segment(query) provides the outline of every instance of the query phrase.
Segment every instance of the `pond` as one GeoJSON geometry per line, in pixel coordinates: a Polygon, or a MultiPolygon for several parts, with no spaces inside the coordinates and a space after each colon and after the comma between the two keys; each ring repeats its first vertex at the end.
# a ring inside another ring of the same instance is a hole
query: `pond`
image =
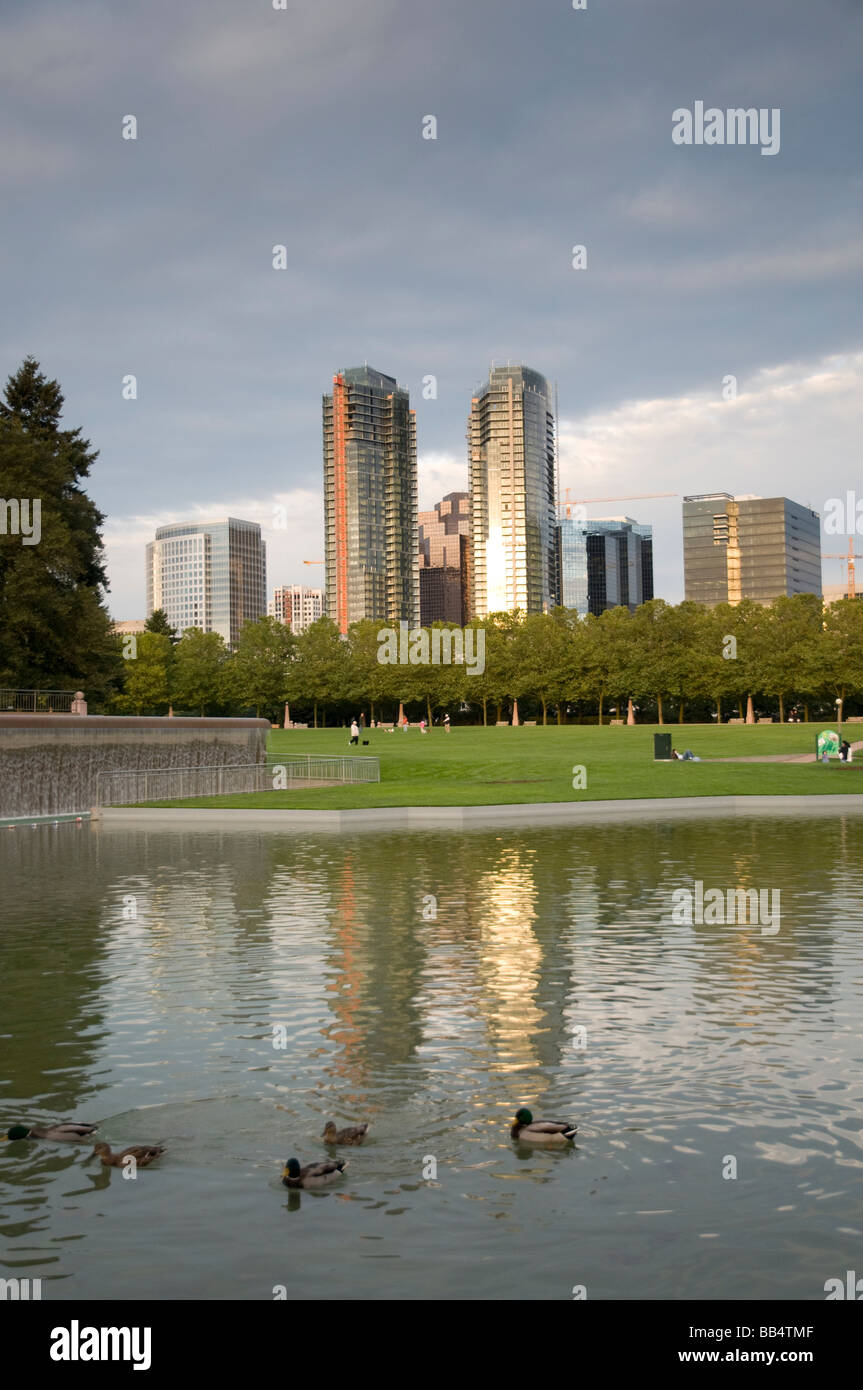
{"type": "Polygon", "coordinates": [[[113,1144],[164,1143],[167,1153],[131,1180],[92,1156],[92,1148],[32,1140],[0,1144],[0,1275],[42,1279],[42,1299],[504,1298],[823,1299],[825,1282],[859,1266],[863,1219],[863,817],[847,814],[421,833],[324,835],[209,829],[203,812],[200,830],[63,824],[1,831],[0,1126],[65,1118],[99,1122],[99,1138],[113,1144]],[[372,1125],[365,1145],[337,1151],[350,1165],[338,1185],[322,1193],[286,1191],[279,1180],[285,1159],[327,1159],[320,1136],[326,1120],[372,1125]],[[768,890],[782,910],[770,925],[675,910],[697,883],[709,890],[768,890]],[[578,1124],[576,1145],[546,1151],[510,1141],[509,1128],[517,1106],[578,1124]]]}

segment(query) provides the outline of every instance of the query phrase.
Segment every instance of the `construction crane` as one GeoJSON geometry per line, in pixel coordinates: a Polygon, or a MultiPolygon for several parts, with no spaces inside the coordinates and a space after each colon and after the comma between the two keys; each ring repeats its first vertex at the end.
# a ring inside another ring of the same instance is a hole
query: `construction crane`
{"type": "Polygon", "coordinates": [[[304,560],[303,563],[305,565],[324,565],[326,562],[323,560],[318,561],[308,560],[304,560]]]}
{"type": "Polygon", "coordinates": [[[677,497],[678,493],[668,492],[611,497],[577,498],[570,498],[570,488],[565,488],[565,512],[567,517],[571,516],[571,506],[597,503],[618,502],[656,498],[677,497]]]}
{"type": "Polygon", "coordinates": [[[848,598],[856,598],[855,573],[855,558],[863,558],[859,553],[853,552],[853,540],[849,539],[848,553],[832,553],[822,552],[822,558],[834,558],[844,561],[847,566],[847,573],[846,592],[848,598]]]}

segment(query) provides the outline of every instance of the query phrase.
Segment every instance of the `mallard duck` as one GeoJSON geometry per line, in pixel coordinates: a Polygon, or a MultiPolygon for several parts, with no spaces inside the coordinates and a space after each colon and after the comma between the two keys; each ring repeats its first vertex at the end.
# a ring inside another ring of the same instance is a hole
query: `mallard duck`
{"type": "Polygon", "coordinates": [[[98,1129],[98,1125],[75,1122],[62,1122],[55,1125],[37,1126],[30,1127],[20,1124],[12,1126],[5,1135],[0,1136],[1,1141],[12,1141],[29,1138],[36,1138],[76,1142],[82,1142],[98,1129]]]}
{"type": "Polygon", "coordinates": [[[112,1152],[110,1145],[104,1142],[100,1142],[95,1145],[92,1156],[99,1155],[103,1165],[121,1167],[128,1158],[134,1158],[137,1167],[146,1167],[165,1152],[164,1147],[158,1146],[132,1145],[116,1153],[112,1152]]]}
{"type": "Polygon", "coordinates": [[[510,1133],[512,1139],[537,1144],[556,1144],[573,1142],[577,1129],[576,1125],[565,1122],[538,1120],[534,1121],[530,1109],[520,1108],[517,1112],[510,1133]]]}
{"type": "Polygon", "coordinates": [[[342,1176],[347,1165],[345,1161],[331,1160],[301,1167],[297,1158],[291,1158],[286,1162],[282,1175],[282,1183],[289,1188],[317,1188],[329,1185],[342,1176]]]}
{"type": "Polygon", "coordinates": [[[369,1128],[368,1122],[360,1125],[346,1127],[338,1131],[334,1122],[328,1121],[321,1137],[329,1145],[361,1145],[369,1128]]]}

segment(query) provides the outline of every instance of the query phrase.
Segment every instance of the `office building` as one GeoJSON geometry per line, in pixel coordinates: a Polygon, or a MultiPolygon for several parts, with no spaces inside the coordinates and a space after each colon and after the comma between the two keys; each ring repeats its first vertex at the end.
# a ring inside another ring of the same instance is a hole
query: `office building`
{"type": "Polygon", "coordinates": [[[344,634],[351,623],[367,618],[396,624],[403,619],[415,626],[419,616],[417,538],[416,422],[407,391],[393,379],[365,365],[335,374],[332,394],[323,396],[324,507],[325,511],[326,611],[344,634]]]}
{"type": "Polygon", "coordinates": [[[419,513],[419,584],[420,624],[426,627],[439,620],[464,627],[470,616],[469,585],[469,560],[471,519],[470,494],[466,492],[449,493],[429,511],[419,513]]]}
{"type": "Polygon", "coordinates": [[[298,585],[277,587],[268,605],[268,614],[288,626],[295,632],[301,632],[323,616],[323,590],[298,585]]]}
{"type": "Polygon", "coordinates": [[[266,613],[266,547],[258,524],[232,518],[202,523],[177,523],[157,528],[155,540],[147,545],[147,616],[162,608],[171,627],[179,634],[192,627],[220,634],[231,649],[236,645],[244,622],[257,620],[266,613]]]}
{"type": "Polygon", "coordinates": [[[652,526],[640,524],[628,517],[581,520],[567,516],[559,519],[556,526],[556,552],[558,572],[558,590],[562,606],[576,610],[582,617],[591,612],[597,615],[610,608],[625,606],[632,611],[642,603],[653,598],[653,561],[652,526]]]}
{"type": "Polygon", "coordinates": [[[783,497],[767,498],[721,492],[683,497],[684,578],[686,599],[709,605],[725,602],[737,605],[744,597],[766,605],[782,595],[801,593],[821,594],[821,546],[819,513],[783,497]]]}
{"type": "Polygon", "coordinates": [[[468,431],[472,521],[470,567],[472,615],[482,618],[493,612],[519,609],[531,614],[548,610],[557,602],[555,543],[556,468],[556,435],[553,393],[545,377],[525,366],[492,367],[488,380],[472,399],[468,431]]]}

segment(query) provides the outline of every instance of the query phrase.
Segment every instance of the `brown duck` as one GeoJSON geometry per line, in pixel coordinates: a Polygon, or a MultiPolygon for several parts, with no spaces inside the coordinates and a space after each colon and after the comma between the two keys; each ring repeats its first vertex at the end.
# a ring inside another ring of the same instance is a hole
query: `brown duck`
{"type": "Polygon", "coordinates": [[[140,1145],[129,1146],[120,1151],[113,1153],[109,1144],[100,1141],[94,1146],[93,1155],[98,1154],[103,1165],[108,1166],[121,1167],[128,1158],[134,1158],[137,1167],[146,1167],[165,1152],[165,1148],[157,1145],[150,1146],[140,1145]]]}
{"type": "Polygon", "coordinates": [[[366,1123],[356,1126],[349,1126],[337,1131],[334,1121],[328,1121],[321,1137],[327,1145],[362,1145],[370,1125],[366,1123]]]}

